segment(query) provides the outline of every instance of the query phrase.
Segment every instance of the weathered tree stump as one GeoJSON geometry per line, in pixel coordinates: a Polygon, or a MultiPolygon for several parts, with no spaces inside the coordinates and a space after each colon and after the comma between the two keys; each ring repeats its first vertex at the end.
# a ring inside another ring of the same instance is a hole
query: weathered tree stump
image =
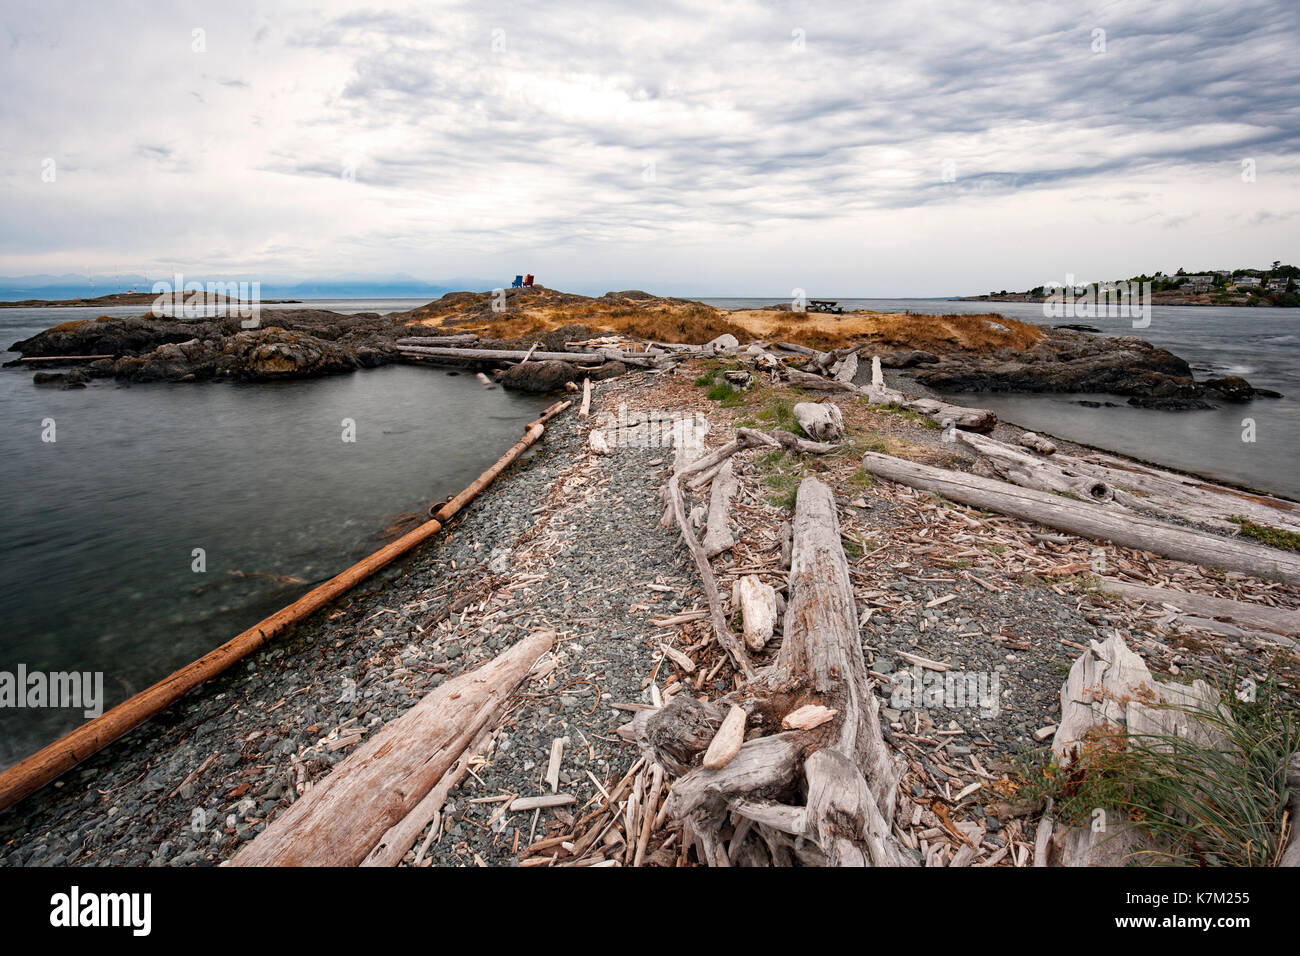
{"type": "Polygon", "coordinates": [[[666,804],[667,813],[684,824],[703,861],[711,865],[908,865],[916,862],[891,833],[901,767],[883,740],[876,701],[861,648],[855,605],[833,496],[827,485],[808,477],[798,488],[783,643],[773,663],[720,701],[706,704],[681,694],[662,709],[639,713],[632,726],[646,755],[680,776],[666,804]],[[744,709],[757,733],[719,770],[706,769],[698,763],[733,704],[744,709]],[[835,710],[834,717],[810,729],[780,731],[784,717],[810,704],[835,710]],[[724,847],[724,832],[734,825],[729,845],[724,847]]]}

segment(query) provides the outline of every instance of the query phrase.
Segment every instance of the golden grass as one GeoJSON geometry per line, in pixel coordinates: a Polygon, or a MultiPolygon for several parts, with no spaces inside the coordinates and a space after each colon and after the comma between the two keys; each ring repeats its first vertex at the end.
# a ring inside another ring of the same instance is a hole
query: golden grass
{"type": "Polygon", "coordinates": [[[732,312],[727,318],[752,332],[755,336],[771,340],[790,341],[816,348],[828,349],[868,340],[890,347],[945,352],[957,350],[991,351],[1006,347],[1020,352],[1033,346],[1043,335],[1042,330],[1032,325],[996,314],[954,314],[935,316],[914,314],[857,312],[841,315],[768,311],[732,312]]]}
{"type": "Polygon", "coordinates": [[[617,333],[648,340],[701,345],[727,332],[741,341],[787,341],[821,349],[871,342],[892,349],[921,349],[941,353],[963,350],[982,352],[1008,348],[1018,352],[1029,349],[1043,336],[1041,328],[996,314],[927,316],[910,314],[858,312],[839,315],[768,310],[727,311],[689,300],[656,297],[643,293],[619,294],[594,298],[542,288],[507,291],[506,313],[493,312],[493,293],[453,293],[408,314],[405,322],[455,331],[472,331],[489,338],[510,340],[571,325],[582,325],[596,332],[617,333]]]}

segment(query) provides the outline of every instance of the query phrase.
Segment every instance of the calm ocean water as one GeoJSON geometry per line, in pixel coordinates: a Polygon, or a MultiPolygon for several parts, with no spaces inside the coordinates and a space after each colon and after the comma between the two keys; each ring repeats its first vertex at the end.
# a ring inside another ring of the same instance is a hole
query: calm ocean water
{"type": "MultiPolygon", "coordinates": [[[[1189,361],[1198,379],[1239,374],[1255,386],[1284,393],[1283,399],[1259,399],[1243,405],[1222,404],[1217,409],[1173,413],[1132,408],[1119,396],[954,393],[951,397],[958,403],[991,408],[1007,421],[1069,439],[1292,498],[1300,498],[1300,469],[1297,465],[1297,450],[1300,446],[1300,309],[1153,306],[1150,327],[1135,330],[1128,318],[1045,320],[1041,304],[912,299],[839,299],[841,307],[930,314],[995,312],[1034,323],[1081,322],[1111,335],[1137,335],[1189,361]],[[1091,409],[1075,403],[1082,399],[1112,401],[1124,407],[1091,409]],[[1254,419],[1256,442],[1243,442],[1243,419],[1254,419]]],[[[703,300],[722,308],[750,308],[774,302],[770,299],[717,299],[703,300]]]]}
{"type": "MultiPolygon", "coordinates": [[[[384,543],[377,536],[396,514],[418,510],[462,489],[514,443],[547,400],[481,387],[472,377],[406,365],[284,384],[122,384],[103,380],[77,390],[33,386],[30,369],[0,369],[0,594],[0,670],[102,671],[108,707],[210,650],[384,543]],[[342,419],[356,420],[356,443],[342,442],[342,419]],[[55,443],[41,441],[42,420],[55,419],[55,443]],[[206,572],[192,571],[194,548],[205,549],[206,572]]],[[[79,723],[81,711],[0,709],[0,766],[9,765],[79,723]]],[[[30,310],[0,309],[0,338],[4,347],[56,322],[102,314],[102,310],[30,310]]],[[[387,311],[410,308],[418,302],[334,302],[339,311],[387,311]]]]}
{"type": "MultiPolygon", "coordinates": [[[[482,388],[470,377],[401,365],[324,379],[270,385],[93,383],[81,391],[34,387],[30,370],[0,369],[0,618],[0,670],[103,671],[108,707],[206,652],[380,545],[377,535],[397,513],[414,511],[464,487],[519,437],[521,428],[548,400],[482,388]],[[357,443],[341,442],[343,418],[357,421],[357,443]],[[41,442],[42,420],[55,419],[57,442],[41,442]],[[195,547],[206,552],[206,572],[191,570],[195,547]]],[[[1021,425],[1300,498],[1294,451],[1300,432],[1300,314],[1294,310],[1154,308],[1151,327],[1136,333],[1189,359],[1201,375],[1238,374],[1288,397],[1202,412],[1166,413],[1130,409],[1086,409],[1061,396],[964,396],[1021,425]],[[1241,443],[1241,419],[1256,418],[1258,442],[1241,443]]],[[[79,711],[2,709],[0,713],[0,767],[12,763],[81,722],[79,711]]],[[[0,309],[0,348],[58,322],[104,314],[100,309],[0,309]]],[[[930,313],[991,311],[989,304],[932,300],[840,300],[845,307],[930,313]]],[[[406,310],[423,299],[312,301],[303,305],[345,312],[406,310]]],[[[991,309],[1032,321],[1044,321],[1038,305],[1013,303],[991,309]]],[[[753,307],[773,300],[706,299],[725,308],[753,307]]],[[[1126,320],[1093,320],[1113,334],[1133,333],[1126,320]]]]}

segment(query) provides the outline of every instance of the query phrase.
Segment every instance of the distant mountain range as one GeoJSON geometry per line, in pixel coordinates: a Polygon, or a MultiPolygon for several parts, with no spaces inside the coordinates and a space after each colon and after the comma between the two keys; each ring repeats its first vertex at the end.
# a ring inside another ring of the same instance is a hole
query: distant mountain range
{"type": "MultiPolygon", "coordinates": [[[[398,298],[419,298],[431,300],[451,291],[470,290],[482,291],[509,284],[500,280],[466,279],[453,278],[432,282],[401,276],[379,280],[361,278],[300,281],[266,281],[246,276],[207,276],[186,274],[185,281],[217,282],[261,281],[260,294],[263,299],[398,298]]],[[[0,301],[19,301],[33,299],[59,300],[97,297],[120,292],[151,292],[155,282],[174,282],[172,274],[141,275],[135,274],[86,276],[67,274],[61,275],[0,276],[0,301]]]]}

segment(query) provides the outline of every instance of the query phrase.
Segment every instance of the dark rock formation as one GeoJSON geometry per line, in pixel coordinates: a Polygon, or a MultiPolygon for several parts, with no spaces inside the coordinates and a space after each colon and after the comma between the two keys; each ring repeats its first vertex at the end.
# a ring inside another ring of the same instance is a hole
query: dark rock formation
{"type": "Polygon", "coordinates": [[[259,381],[311,377],[386,364],[398,358],[394,340],[408,330],[391,318],[369,313],[346,315],[318,310],[262,311],[257,328],[246,329],[238,316],[189,320],[160,316],[109,317],[63,323],[10,347],[26,356],[110,354],[115,358],[98,360],[86,366],[86,374],[98,377],[113,376],[131,381],[192,381],[212,379],[259,381]]]}
{"type": "Polygon", "coordinates": [[[879,353],[882,367],[893,368],[909,368],[924,364],[934,364],[940,362],[940,357],[930,352],[922,350],[905,350],[903,351],[883,352],[879,353]]]}
{"type": "Polygon", "coordinates": [[[596,381],[627,373],[627,368],[622,362],[608,361],[596,368],[589,370],[564,361],[531,361],[511,367],[499,376],[498,381],[503,387],[534,393],[544,393],[562,389],[569,382],[580,382],[587,376],[596,381]]]}
{"type": "Polygon", "coordinates": [[[1212,407],[1204,400],[1248,401],[1255,392],[1245,380],[1233,377],[1197,383],[1186,361],[1135,336],[1099,336],[1065,328],[1054,328],[1025,353],[1002,349],[988,356],[959,351],[943,355],[938,363],[913,373],[918,382],[941,391],[1044,392],[1108,393],[1134,397],[1130,404],[1171,409],[1212,407]]]}
{"type": "Polygon", "coordinates": [[[1244,379],[1238,376],[1229,376],[1221,378],[1205,380],[1202,384],[1210,397],[1236,403],[1249,401],[1255,396],[1255,389],[1244,379]]]}

